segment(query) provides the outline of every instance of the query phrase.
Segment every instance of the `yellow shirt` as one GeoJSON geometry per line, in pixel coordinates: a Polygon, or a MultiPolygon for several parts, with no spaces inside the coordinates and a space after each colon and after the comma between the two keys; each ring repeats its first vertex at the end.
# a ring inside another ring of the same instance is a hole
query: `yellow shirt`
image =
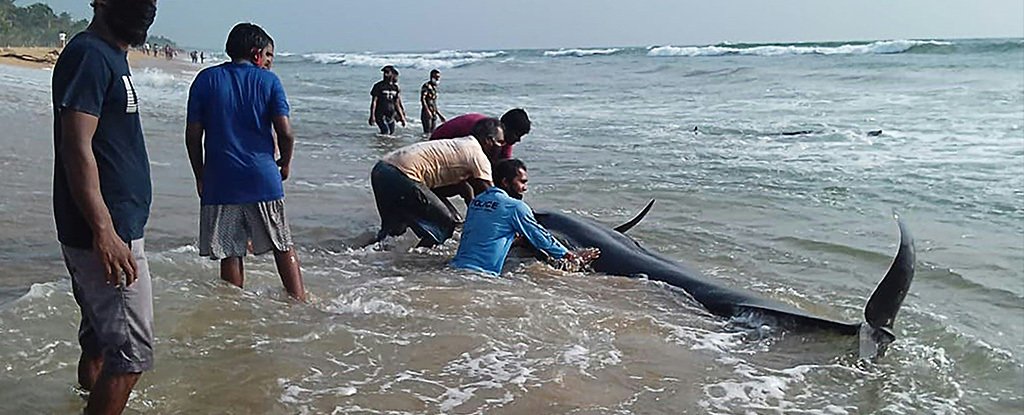
{"type": "Polygon", "coordinates": [[[457,139],[424,141],[398,149],[384,156],[382,160],[396,167],[411,179],[422,183],[429,188],[435,188],[457,184],[472,178],[492,181],[491,165],[477,139],[473,137],[466,137],[457,139]]]}

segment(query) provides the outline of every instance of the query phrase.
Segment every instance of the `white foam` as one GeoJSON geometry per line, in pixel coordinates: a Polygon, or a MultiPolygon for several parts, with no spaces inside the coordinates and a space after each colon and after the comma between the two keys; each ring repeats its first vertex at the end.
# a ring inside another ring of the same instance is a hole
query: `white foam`
{"type": "Polygon", "coordinates": [[[582,57],[598,55],[611,55],[620,52],[622,49],[612,48],[606,49],[568,49],[550,50],[543,53],[544,56],[553,57],[562,57],[567,56],[578,57],[582,57]]]}
{"type": "Polygon", "coordinates": [[[339,64],[347,66],[357,66],[380,67],[387,65],[392,65],[397,67],[422,69],[449,68],[461,67],[487,59],[504,55],[503,51],[487,52],[480,52],[447,50],[430,53],[408,53],[388,54],[366,53],[317,53],[302,55],[305,59],[322,64],[339,64]]]}
{"type": "Polygon", "coordinates": [[[772,45],[767,45],[744,48],[731,46],[727,44],[723,45],[692,47],[660,46],[648,48],[648,56],[657,57],[688,57],[711,56],[740,55],[765,56],[798,55],[852,55],[875,54],[892,54],[905,52],[913,47],[921,45],[950,45],[951,42],[907,40],[888,40],[874,42],[866,44],[848,44],[836,46],[772,45]]]}

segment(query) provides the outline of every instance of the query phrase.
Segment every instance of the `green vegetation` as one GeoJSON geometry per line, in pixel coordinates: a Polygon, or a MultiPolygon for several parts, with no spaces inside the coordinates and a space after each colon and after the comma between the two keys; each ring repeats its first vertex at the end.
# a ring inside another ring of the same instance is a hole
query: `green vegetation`
{"type": "MultiPolygon", "coordinates": [[[[76,20],[66,12],[56,13],[47,5],[38,3],[22,7],[16,6],[13,0],[0,0],[0,47],[13,46],[42,46],[57,47],[59,42],[58,33],[67,33],[69,41],[74,34],[84,30],[88,25],[89,21],[85,19],[76,20]]],[[[158,36],[151,36],[150,42],[162,45],[169,44],[176,48],[174,41],[158,36]]]]}
{"type": "Polygon", "coordinates": [[[59,33],[64,32],[70,36],[85,29],[89,23],[86,19],[74,20],[70,14],[63,12],[58,15],[47,5],[38,3],[23,7],[19,7],[14,4],[14,0],[0,0],[0,46],[57,46],[59,33]]]}

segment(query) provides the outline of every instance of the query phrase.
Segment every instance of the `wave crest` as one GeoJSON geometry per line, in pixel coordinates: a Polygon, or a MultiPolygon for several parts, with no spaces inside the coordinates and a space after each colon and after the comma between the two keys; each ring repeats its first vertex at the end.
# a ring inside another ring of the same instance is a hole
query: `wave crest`
{"type": "Polygon", "coordinates": [[[367,53],[315,53],[303,55],[304,60],[320,64],[338,64],[346,66],[358,66],[379,67],[387,65],[392,65],[397,67],[423,69],[446,68],[453,68],[465,66],[491,58],[502,56],[506,53],[502,51],[488,52],[480,52],[449,50],[430,53],[405,53],[389,54],[367,53]]]}
{"type": "Polygon", "coordinates": [[[582,57],[598,55],[612,55],[621,51],[621,49],[613,48],[608,48],[606,49],[567,49],[551,50],[543,52],[543,55],[547,57],[564,57],[568,56],[575,57],[582,57]]]}
{"type": "Polygon", "coordinates": [[[804,55],[852,55],[875,54],[895,54],[907,52],[919,47],[953,46],[951,42],[938,41],[904,40],[887,40],[861,44],[821,45],[806,44],[778,45],[760,45],[746,46],[725,44],[697,47],[657,46],[649,48],[647,55],[654,57],[690,57],[740,55],[763,56],[804,55]]]}

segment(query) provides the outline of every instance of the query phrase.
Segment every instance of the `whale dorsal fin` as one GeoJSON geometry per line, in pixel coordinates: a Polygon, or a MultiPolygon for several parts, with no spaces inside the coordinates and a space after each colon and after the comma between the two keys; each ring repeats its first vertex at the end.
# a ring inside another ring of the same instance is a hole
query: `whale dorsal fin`
{"type": "Polygon", "coordinates": [[[655,202],[655,199],[651,199],[642,211],[639,213],[629,221],[625,223],[614,228],[614,230],[624,234],[627,232],[645,218],[645,217],[649,212],[655,202]]]}

